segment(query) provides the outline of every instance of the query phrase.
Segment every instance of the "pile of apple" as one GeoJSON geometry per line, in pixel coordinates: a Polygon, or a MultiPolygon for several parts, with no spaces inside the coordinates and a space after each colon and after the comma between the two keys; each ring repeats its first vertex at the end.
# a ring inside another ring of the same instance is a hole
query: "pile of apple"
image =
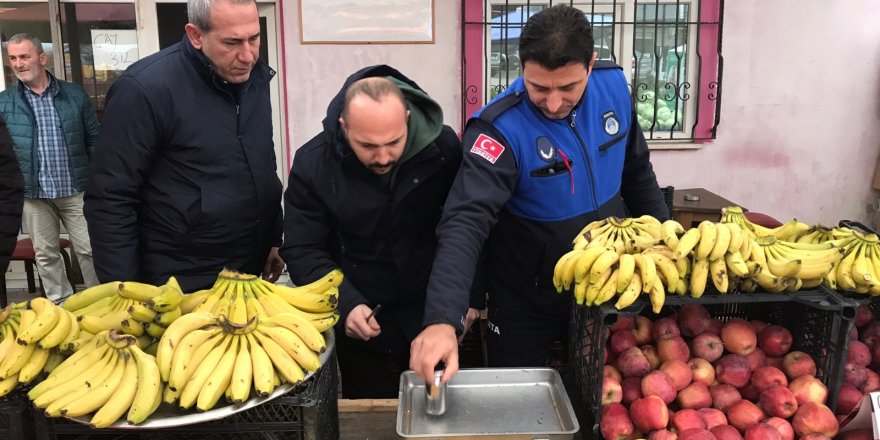
{"type": "Polygon", "coordinates": [[[880,321],[876,320],[870,308],[866,304],[858,307],[854,324],[851,330],[846,363],[844,367],[843,382],[839,393],[838,414],[845,416],[851,412],[857,410],[864,394],[880,390],[880,336],[880,321]]]}
{"type": "Polygon", "coordinates": [[[611,327],[606,346],[606,359],[601,389],[600,433],[607,440],[628,440],[642,438],[653,440],[795,440],[817,440],[835,438],[839,429],[838,419],[825,403],[829,390],[816,376],[817,364],[808,354],[791,350],[793,336],[787,328],[758,321],[733,319],[725,323],[711,317],[706,309],[698,305],[686,305],[675,315],[652,321],[645,317],[621,318],[611,327]]]}

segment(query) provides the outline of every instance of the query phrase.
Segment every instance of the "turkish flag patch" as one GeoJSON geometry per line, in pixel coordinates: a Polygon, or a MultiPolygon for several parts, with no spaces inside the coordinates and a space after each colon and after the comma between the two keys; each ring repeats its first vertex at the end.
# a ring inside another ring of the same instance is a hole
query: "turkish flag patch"
{"type": "Polygon", "coordinates": [[[494,139],[484,134],[480,134],[469,151],[481,157],[494,164],[504,151],[506,148],[494,139]]]}

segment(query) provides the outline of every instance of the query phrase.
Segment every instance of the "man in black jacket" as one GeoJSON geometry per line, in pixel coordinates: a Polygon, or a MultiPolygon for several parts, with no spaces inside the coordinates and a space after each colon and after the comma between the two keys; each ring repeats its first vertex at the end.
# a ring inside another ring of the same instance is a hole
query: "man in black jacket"
{"type": "Polygon", "coordinates": [[[17,158],[13,149],[13,142],[5,123],[0,117],[0,272],[5,273],[13,251],[16,245],[18,233],[20,229],[23,205],[24,183],[17,158]]]}
{"type": "Polygon", "coordinates": [[[135,280],[161,285],[173,274],[186,292],[210,286],[223,266],[276,279],[284,265],[277,253],[281,235],[281,184],[277,176],[268,85],[275,72],[259,60],[260,30],[257,6],[253,0],[189,0],[188,7],[189,21],[183,41],[135,63],[111,86],[101,134],[92,165],[85,206],[93,247],[95,266],[100,281],[135,280]]]}
{"type": "MultiPolygon", "coordinates": [[[[296,151],[285,197],[284,243],[281,252],[294,282],[303,285],[338,267],[346,275],[340,289],[337,347],[342,377],[343,395],[347,398],[397,397],[399,373],[408,367],[411,341],[437,327],[448,327],[466,322],[465,311],[450,307],[443,296],[426,297],[425,292],[436,245],[435,231],[448,191],[463,158],[459,140],[450,127],[443,125],[441,107],[408,78],[389,66],[371,66],[352,74],[328,107],[323,132],[296,151]]],[[[457,360],[452,360],[446,368],[457,369],[457,360]]],[[[468,310],[467,318],[473,319],[478,311],[468,310]]]]}

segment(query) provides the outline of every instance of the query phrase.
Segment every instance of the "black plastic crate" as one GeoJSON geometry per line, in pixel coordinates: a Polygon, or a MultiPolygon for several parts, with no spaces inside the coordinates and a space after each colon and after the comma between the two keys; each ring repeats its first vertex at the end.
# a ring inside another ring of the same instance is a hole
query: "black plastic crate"
{"type": "Polygon", "coordinates": [[[21,439],[26,440],[30,440],[34,438],[33,425],[31,414],[31,407],[26,397],[22,391],[15,390],[8,395],[0,398],[0,440],[17,440],[21,439]]]}
{"type": "Polygon", "coordinates": [[[169,429],[143,429],[139,430],[93,429],[87,426],[61,418],[48,418],[38,411],[34,411],[36,439],[70,440],[326,440],[338,439],[339,435],[337,390],[338,386],[337,364],[335,353],[315,376],[287,394],[261,405],[219,420],[169,429]]]}
{"type": "Polygon", "coordinates": [[[618,312],[610,303],[597,307],[575,306],[570,323],[569,358],[574,389],[568,393],[578,400],[575,405],[580,423],[587,436],[598,432],[598,414],[600,410],[605,350],[610,327],[621,317],[645,316],[654,320],[674,313],[686,304],[699,304],[706,308],[711,317],[725,321],[735,318],[758,320],[788,328],[793,336],[792,350],[802,351],[814,357],[817,368],[817,376],[828,388],[827,404],[833,411],[836,407],[847,350],[848,336],[855,317],[855,304],[836,293],[823,288],[819,290],[785,294],[709,294],[698,299],[682,296],[668,296],[661,313],[655,315],[647,298],[643,296],[632,306],[618,312]]]}

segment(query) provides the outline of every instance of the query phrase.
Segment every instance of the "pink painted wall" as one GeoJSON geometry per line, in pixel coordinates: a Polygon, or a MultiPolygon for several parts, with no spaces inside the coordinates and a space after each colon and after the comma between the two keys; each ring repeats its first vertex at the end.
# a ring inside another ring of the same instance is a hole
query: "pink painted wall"
{"type": "Polygon", "coordinates": [[[721,118],[716,140],[703,145],[701,150],[653,151],[652,160],[661,185],[672,185],[679,188],[704,187],[744,206],[783,219],[794,217],[806,222],[831,224],[842,218],[871,219],[864,206],[880,197],[880,193],[871,189],[871,183],[880,148],[880,25],[880,7],[875,0],[822,1],[784,0],[765,2],[754,0],[725,1],[723,39],[724,64],[721,118]]]}

